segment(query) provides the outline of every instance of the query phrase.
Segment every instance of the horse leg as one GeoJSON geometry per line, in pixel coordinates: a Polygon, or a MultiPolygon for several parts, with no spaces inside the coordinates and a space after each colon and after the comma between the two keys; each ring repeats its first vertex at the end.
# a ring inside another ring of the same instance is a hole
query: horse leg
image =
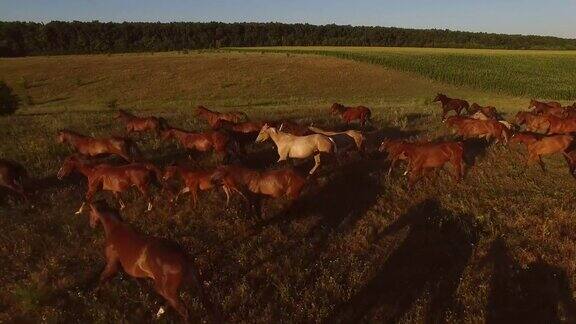
{"type": "Polygon", "coordinates": [[[197,205],[197,203],[198,197],[197,199],[198,186],[193,186],[191,189],[189,186],[190,190],[190,197],[191,209],[195,209],[197,205]]]}
{"type": "Polygon", "coordinates": [[[230,199],[231,192],[229,187],[227,186],[223,186],[223,189],[226,196],[226,205],[228,208],[230,199]]]}
{"type": "MultiPolygon", "coordinates": [[[[161,296],[165,298],[169,305],[176,310],[186,323],[188,322],[188,312],[182,300],[178,295],[178,290],[181,282],[181,278],[176,278],[162,278],[163,280],[158,279],[154,281],[154,288],[161,296]]],[[[159,311],[157,314],[158,318],[163,312],[159,311]]],[[[180,273],[178,275],[182,276],[180,273]]]]}
{"type": "Polygon", "coordinates": [[[544,162],[543,163],[542,158],[539,154],[538,157],[538,162],[543,172],[546,172],[546,168],[544,162]]]}
{"type": "Polygon", "coordinates": [[[122,200],[120,192],[115,191],[113,192],[115,197],[119,203],[120,205],[120,210],[123,210],[125,207],[125,205],[123,201],[122,200]]]}
{"type": "Polygon", "coordinates": [[[91,203],[94,196],[98,189],[98,183],[89,182],[88,185],[88,190],[85,196],[85,199],[82,204],[78,211],[74,213],[77,215],[82,213],[85,207],[86,203],[91,203]]]}
{"type": "Polygon", "coordinates": [[[103,271],[100,276],[100,280],[99,278],[100,283],[103,283],[110,279],[118,270],[119,260],[119,258],[116,252],[113,247],[114,246],[107,246],[105,253],[107,262],[105,267],[103,271]]]}
{"type": "Polygon", "coordinates": [[[314,156],[315,163],[314,167],[310,170],[309,174],[312,175],[320,165],[321,161],[320,153],[319,153],[314,156]]]}

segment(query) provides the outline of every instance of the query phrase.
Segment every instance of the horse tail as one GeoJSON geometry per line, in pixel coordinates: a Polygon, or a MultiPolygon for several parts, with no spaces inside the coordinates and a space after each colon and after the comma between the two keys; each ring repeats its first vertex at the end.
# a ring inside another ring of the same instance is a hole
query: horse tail
{"type": "Polygon", "coordinates": [[[142,158],[142,154],[136,143],[132,140],[130,139],[126,139],[124,140],[126,151],[127,149],[128,154],[133,161],[140,161],[142,158]]]}
{"type": "Polygon", "coordinates": [[[222,316],[222,312],[220,308],[217,304],[212,302],[209,297],[202,282],[202,278],[199,270],[195,263],[191,260],[189,260],[189,264],[187,270],[187,274],[185,278],[186,282],[192,284],[197,291],[200,300],[206,310],[210,315],[215,323],[224,323],[222,316]]]}
{"type": "Polygon", "coordinates": [[[331,144],[332,142],[333,152],[335,155],[338,154],[338,151],[336,143],[331,137],[327,136],[326,137],[330,140],[331,144]]]}

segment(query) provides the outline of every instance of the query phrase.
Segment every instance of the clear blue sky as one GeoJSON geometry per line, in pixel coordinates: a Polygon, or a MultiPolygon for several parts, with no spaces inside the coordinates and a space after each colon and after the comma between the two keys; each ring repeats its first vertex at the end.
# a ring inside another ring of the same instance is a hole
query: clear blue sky
{"type": "Polygon", "coordinates": [[[547,35],[576,38],[576,0],[380,0],[283,0],[207,0],[203,1],[185,0],[0,0],[0,20],[48,21],[52,20],[111,21],[212,21],[235,22],[305,22],[315,24],[328,24],[375,25],[420,28],[446,28],[455,30],[478,31],[502,33],[547,35]]]}

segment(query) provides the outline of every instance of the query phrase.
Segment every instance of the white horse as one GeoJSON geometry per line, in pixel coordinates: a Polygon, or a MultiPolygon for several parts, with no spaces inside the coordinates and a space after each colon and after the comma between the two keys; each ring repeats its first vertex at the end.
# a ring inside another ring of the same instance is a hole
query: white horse
{"type": "Polygon", "coordinates": [[[320,165],[321,160],[320,155],[322,153],[327,153],[331,154],[336,152],[336,146],[333,140],[327,136],[320,134],[316,134],[304,136],[297,136],[282,132],[265,124],[259,133],[255,143],[263,142],[271,138],[276,145],[279,156],[278,162],[287,160],[289,158],[305,159],[313,155],[314,157],[315,163],[314,167],[310,170],[309,174],[313,174],[320,165]]]}

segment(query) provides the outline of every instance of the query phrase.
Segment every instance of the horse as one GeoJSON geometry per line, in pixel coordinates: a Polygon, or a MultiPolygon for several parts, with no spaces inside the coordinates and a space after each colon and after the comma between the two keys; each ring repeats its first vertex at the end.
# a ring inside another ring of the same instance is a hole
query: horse
{"type": "MultiPolygon", "coordinates": [[[[309,126],[308,129],[315,133],[324,135],[330,137],[334,142],[338,143],[339,141],[345,143],[346,141],[340,139],[343,137],[347,137],[354,141],[355,146],[358,151],[364,151],[364,143],[366,139],[362,132],[354,130],[350,130],[338,132],[324,130],[317,127],[309,126]]],[[[336,145],[340,148],[343,147],[340,145],[336,145]]]]}
{"type": "Polygon", "coordinates": [[[468,111],[470,106],[468,102],[464,100],[460,99],[456,99],[450,98],[443,94],[438,93],[433,102],[441,102],[443,111],[442,117],[443,121],[446,117],[447,113],[451,111],[455,111],[457,115],[460,115],[462,110],[466,109],[468,111]]]}
{"type": "Polygon", "coordinates": [[[564,108],[562,107],[560,103],[554,101],[552,102],[541,102],[534,99],[531,99],[528,109],[532,109],[533,107],[533,112],[536,114],[550,114],[558,116],[562,116],[564,112],[564,108]]]}
{"type": "MultiPolygon", "coordinates": [[[[199,170],[183,166],[174,165],[166,167],[162,180],[166,182],[178,175],[184,180],[184,186],[171,201],[175,203],[180,195],[185,193],[190,192],[190,202],[193,209],[197,206],[198,196],[198,190],[205,191],[215,188],[211,180],[216,170],[215,169],[209,170],[199,170]]],[[[230,190],[227,186],[223,186],[223,189],[226,195],[226,206],[229,206],[230,194],[231,194],[230,190]]]]}
{"type": "Polygon", "coordinates": [[[227,120],[221,119],[215,123],[213,128],[217,130],[222,129],[228,130],[236,133],[247,134],[258,133],[262,127],[266,123],[264,122],[256,121],[252,121],[236,123],[227,120]]]}
{"type": "Polygon", "coordinates": [[[26,169],[21,165],[15,162],[10,161],[2,159],[0,159],[0,187],[4,187],[17,194],[23,198],[24,200],[28,201],[28,197],[26,193],[24,188],[23,183],[28,177],[26,169]]]}
{"type": "Polygon", "coordinates": [[[571,133],[576,132],[576,118],[562,118],[552,115],[547,115],[546,118],[549,124],[549,128],[548,129],[547,134],[551,135],[556,134],[567,134],[571,133]]]}
{"type": "Polygon", "coordinates": [[[476,113],[480,112],[489,119],[498,119],[498,113],[495,107],[491,106],[481,106],[476,103],[473,103],[467,110],[467,111],[469,115],[473,115],[476,113]]]}
{"type": "Polygon", "coordinates": [[[361,126],[364,126],[367,120],[370,121],[371,115],[371,110],[367,107],[363,106],[351,107],[347,107],[343,105],[338,103],[334,103],[331,107],[331,113],[334,115],[338,114],[344,122],[345,121],[348,125],[352,121],[359,120],[361,126]]]}
{"type": "Polygon", "coordinates": [[[296,136],[303,136],[315,134],[307,126],[296,123],[288,120],[283,121],[270,121],[265,123],[269,126],[277,128],[280,131],[296,136]]]}
{"type": "Polygon", "coordinates": [[[463,157],[464,153],[463,142],[441,142],[439,143],[422,143],[415,145],[401,145],[398,149],[408,162],[408,166],[407,171],[409,176],[408,181],[409,188],[416,183],[423,173],[427,173],[431,169],[441,168],[448,163],[454,167],[453,177],[455,181],[460,181],[464,175],[463,157]]]}
{"type": "Polygon", "coordinates": [[[508,125],[492,119],[483,120],[468,118],[469,119],[459,118],[457,119],[453,118],[448,122],[450,126],[456,127],[456,133],[465,139],[472,138],[480,138],[484,137],[488,142],[491,138],[495,138],[497,141],[502,140],[505,144],[508,140],[510,133],[508,125]]]}
{"type": "Polygon", "coordinates": [[[231,144],[233,144],[229,135],[221,131],[209,131],[201,133],[190,132],[175,128],[170,128],[162,131],[162,140],[165,141],[175,138],[184,148],[191,150],[202,152],[213,150],[223,158],[226,158],[232,149],[231,144]]]}
{"type": "Polygon", "coordinates": [[[214,128],[219,120],[225,120],[233,123],[237,123],[243,120],[247,120],[248,119],[247,115],[243,112],[234,112],[222,113],[215,111],[210,110],[203,106],[197,106],[196,109],[196,116],[204,119],[210,126],[210,127],[214,128]]]}
{"type": "Polygon", "coordinates": [[[86,204],[91,202],[95,194],[100,190],[112,192],[123,210],[125,205],[121,198],[121,194],[133,186],[137,188],[148,202],[148,211],[152,210],[152,198],[149,192],[150,183],[154,180],[160,182],[162,178],[161,172],[157,167],[150,163],[135,163],[119,166],[114,166],[107,164],[98,164],[87,162],[78,156],[73,155],[66,158],[62,166],[58,172],[57,177],[61,180],[72,172],[77,170],[87,178],[88,186],[84,201],[76,214],[81,214],[86,204]]]}
{"type": "Polygon", "coordinates": [[[538,133],[528,132],[521,132],[519,133],[514,133],[511,137],[509,141],[509,144],[516,144],[514,143],[524,144],[526,147],[531,144],[543,138],[545,136],[543,135],[538,133]]]}
{"type": "Polygon", "coordinates": [[[548,131],[549,125],[548,119],[544,116],[540,115],[530,112],[521,111],[516,114],[515,119],[515,123],[520,126],[525,125],[526,130],[532,132],[541,132],[543,133],[548,131]]]}
{"type": "Polygon", "coordinates": [[[564,153],[566,154],[563,154],[568,165],[570,174],[576,179],[576,149],[569,150],[571,149],[569,147],[564,153]]]}
{"type": "Polygon", "coordinates": [[[336,145],[330,137],[320,134],[316,134],[304,136],[296,136],[276,130],[276,129],[265,124],[260,131],[256,140],[256,143],[263,142],[271,138],[276,145],[279,157],[278,162],[284,161],[290,158],[304,159],[314,155],[315,165],[310,171],[309,174],[312,175],[320,165],[321,161],[320,153],[327,153],[329,154],[336,153],[336,145]]]}
{"type": "MultiPolygon", "coordinates": [[[[249,169],[241,166],[233,165],[219,166],[212,176],[212,181],[217,184],[226,187],[238,193],[250,204],[246,194],[275,198],[287,197],[292,202],[296,200],[300,195],[303,187],[307,180],[292,168],[276,170],[266,170],[262,171],[249,169]]],[[[261,209],[257,212],[261,216],[261,209]]]]}
{"type": "Polygon", "coordinates": [[[158,136],[160,133],[160,131],[168,127],[167,123],[165,119],[152,116],[148,117],[138,117],[122,109],[118,111],[116,118],[122,121],[126,128],[126,133],[141,132],[152,131],[158,136]]]}
{"type": "Polygon", "coordinates": [[[386,139],[382,141],[382,142],[379,148],[379,152],[387,152],[387,158],[390,162],[390,165],[387,174],[389,177],[394,167],[399,160],[405,160],[408,158],[404,154],[404,149],[406,146],[422,144],[420,143],[412,143],[405,140],[397,139],[386,139]]]}
{"type": "Polygon", "coordinates": [[[183,284],[192,284],[197,291],[201,302],[216,323],[222,322],[220,311],[217,306],[210,301],[204,289],[199,271],[195,264],[179,246],[170,241],[140,233],[124,223],[118,211],[112,209],[103,202],[98,202],[90,205],[89,221],[91,228],[96,228],[99,222],[103,225],[105,236],[105,248],[106,266],[100,275],[99,282],[103,284],[113,277],[118,271],[120,266],[129,275],[136,278],[151,278],[154,283],[154,288],[181,317],[187,323],[189,318],[188,311],[179,295],[179,291],[183,284]]]}
{"type": "Polygon", "coordinates": [[[66,143],[75,149],[77,153],[90,157],[93,157],[105,154],[117,155],[129,162],[141,160],[142,155],[136,144],[131,139],[119,137],[103,138],[97,138],[86,136],[67,130],[59,130],[57,137],[57,143],[66,143]]]}
{"type": "Polygon", "coordinates": [[[571,158],[567,155],[566,150],[569,148],[573,141],[573,136],[569,135],[554,135],[550,136],[545,136],[538,140],[527,145],[528,153],[527,165],[531,165],[537,160],[543,171],[546,171],[545,165],[541,159],[542,155],[547,155],[557,153],[562,153],[567,159],[571,158]]]}

